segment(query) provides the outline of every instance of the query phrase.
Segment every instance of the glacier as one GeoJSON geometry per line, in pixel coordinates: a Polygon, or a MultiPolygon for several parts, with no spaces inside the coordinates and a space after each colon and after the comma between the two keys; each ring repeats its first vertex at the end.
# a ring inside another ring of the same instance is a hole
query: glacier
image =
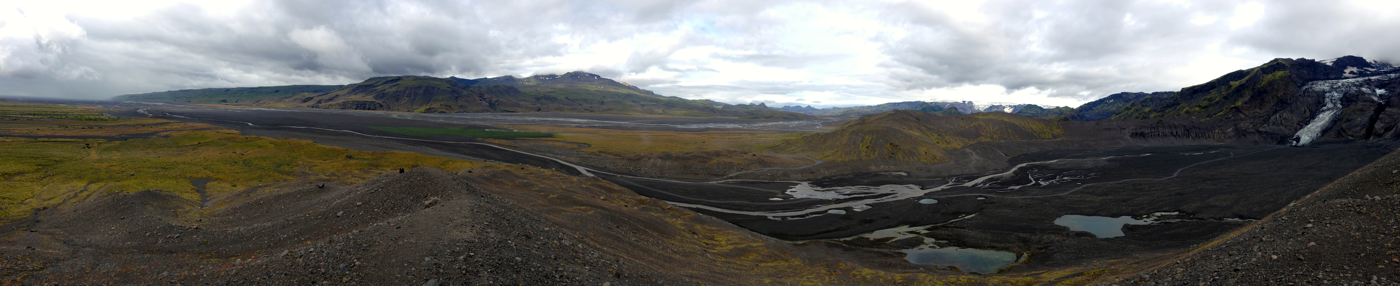
{"type": "Polygon", "coordinates": [[[1351,93],[1367,93],[1374,99],[1379,100],[1377,96],[1384,94],[1384,90],[1377,90],[1370,87],[1369,82],[1387,80],[1395,78],[1400,74],[1387,74],[1375,76],[1334,80],[1321,80],[1308,83],[1301,89],[1305,92],[1323,92],[1325,97],[1324,105],[1313,120],[1296,132],[1295,136],[1291,139],[1289,145],[1294,146],[1305,146],[1320,137],[1321,133],[1333,125],[1336,118],[1343,108],[1341,98],[1345,95],[1351,93]]]}

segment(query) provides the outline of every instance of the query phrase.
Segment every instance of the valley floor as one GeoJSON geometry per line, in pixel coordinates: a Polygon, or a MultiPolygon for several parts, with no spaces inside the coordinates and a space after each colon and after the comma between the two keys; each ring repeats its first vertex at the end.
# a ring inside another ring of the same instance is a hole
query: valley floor
{"type": "MultiPolygon", "coordinates": [[[[27,176],[13,165],[0,170],[22,189],[44,193],[9,197],[10,222],[0,227],[0,276],[23,282],[210,283],[218,284],[312,282],[383,284],[438,282],[449,284],[709,284],[713,285],[784,284],[1028,284],[1157,283],[1193,281],[1238,284],[1274,277],[1287,282],[1310,281],[1303,276],[1278,276],[1271,269],[1314,269],[1276,261],[1335,260],[1369,254],[1385,260],[1394,204],[1394,188],[1376,168],[1390,168],[1393,154],[1335,183],[1328,184],[1390,152],[1386,145],[1326,144],[1310,148],[1211,145],[1123,146],[1102,150],[1050,150],[1012,157],[994,174],[966,173],[912,176],[904,172],[864,173],[806,181],[725,179],[770,169],[801,170],[820,167],[821,160],[763,151],[766,146],[840,122],[768,122],[707,118],[548,115],[446,118],[392,113],[240,109],[118,103],[100,112],[126,118],[98,133],[58,119],[20,125],[0,123],[6,146],[29,146],[0,156],[41,158],[29,163],[56,172],[101,174],[85,177],[60,174],[27,176]],[[972,275],[940,265],[913,264],[905,260],[910,251],[929,247],[1006,252],[1017,261],[972,275]],[[1157,213],[1173,213],[1158,223],[1122,226],[1122,237],[1101,238],[1057,224],[1064,215],[1145,217],[1157,213]],[[451,135],[408,136],[387,131],[381,126],[494,130],[506,126],[555,136],[530,139],[477,139],[451,135]],[[1304,228],[1266,235],[1260,243],[1228,237],[1273,229],[1279,208],[1283,216],[1306,209],[1312,211],[1304,228]],[[799,184],[830,188],[903,190],[884,194],[814,199],[792,190],[799,184]],[[1349,232],[1357,241],[1311,257],[1289,239],[1310,239],[1316,246],[1349,232]],[[45,162],[43,149],[63,147],[64,160],[107,163],[109,172],[45,162]],[[1211,271],[1247,258],[1255,265],[1230,278],[1211,271]],[[1349,183],[1365,200],[1341,200],[1323,195],[1349,183]],[[1262,249],[1252,252],[1215,250],[1233,245],[1262,249]],[[1328,187],[1295,206],[1289,203],[1324,186],[1328,187]],[[1328,207],[1306,206],[1324,196],[1328,207]]],[[[1384,272],[1351,271],[1346,274],[1376,275],[1379,282],[1395,280],[1384,272]]]]}
{"type": "Polygon", "coordinates": [[[1359,169],[1273,214],[1219,239],[1200,250],[1153,266],[1152,270],[1123,278],[1113,284],[1130,285],[1192,285],[1203,284],[1238,285],[1400,285],[1400,174],[1400,153],[1393,153],[1359,169]]]}

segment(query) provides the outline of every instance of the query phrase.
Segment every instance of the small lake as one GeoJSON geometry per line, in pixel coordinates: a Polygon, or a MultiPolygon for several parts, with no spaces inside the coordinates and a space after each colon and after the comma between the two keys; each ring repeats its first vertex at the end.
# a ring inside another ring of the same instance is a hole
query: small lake
{"type": "Polygon", "coordinates": [[[933,265],[943,267],[952,266],[963,272],[982,274],[991,274],[1019,262],[1016,254],[1011,252],[991,250],[951,247],[944,247],[940,248],[900,250],[906,254],[905,259],[911,263],[933,265]]]}
{"type": "MultiPolygon", "coordinates": [[[[874,240],[897,241],[912,238],[921,238],[924,242],[916,247],[897,251],[907,254],[903,257],[910,263],[930,265],[945,269],[955,267],[962,272],[982,274],[990,274],[1024,262],[1026,255],[1019,256],[1011,252],[946,246],[940,247],[935,244],[940,242],[923,235],[931,228],[942,224],[914,226],[903,225],[892,228],[883,229],[849,238],[843,240],[862,238],[874,240]]],[[[958,219],[971,218],[972,214],[958,219]]]]}
{"type": "Polygon", "coordinates": [[[1071,231],[1084,231],[1089,232],[1100,238],[1107,238],[1125,236],[1121,229],[1125,225],[1146,225],[1152,223],[1146,220],[1135,219],[1129,216],[1114,217],[1071,215],[1064,215],[1054,221],[1054,224],[1068,227],[1071,231]]]}

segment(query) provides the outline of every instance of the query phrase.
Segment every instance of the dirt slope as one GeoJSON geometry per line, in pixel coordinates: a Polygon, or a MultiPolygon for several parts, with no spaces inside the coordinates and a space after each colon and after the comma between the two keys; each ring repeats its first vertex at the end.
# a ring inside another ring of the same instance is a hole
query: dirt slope
{"type": "Polygon", "coordinates": [[[1389,155],[1339,180],[1273,215],[1239,231],[1217,243],[1138,275],[1124,278],[1111,284],[1132,285],[1313,285],[1336,284],[1363,285],[1400,285],[1400,232],[1400,172],[1400,151],[1389,155]]]}
{"type": "Polygon", "coordinates": [[[5,280],[32,283],[156,284],[251,283],[300,284],[322,282],[381,285],[388,284],[421,284],[434,279],[453,284],[600,284],[604,282],[648,285],[693,283],[607,252],[579,237],[564,232],[536,215],[471,186],[459,176],[436,169],[420,168],[401,174],[386,174],[359,185],[319,187],[326,183],[302,182],[276,195],[243,199],[231,206],[208,212],[198,209],[198,203],[156,190],[95,198],[72,207],[45,211],[33,218],[3,226],[0,235],[11,248],[0,250],[0,258],[8,269],[5,280]]]}

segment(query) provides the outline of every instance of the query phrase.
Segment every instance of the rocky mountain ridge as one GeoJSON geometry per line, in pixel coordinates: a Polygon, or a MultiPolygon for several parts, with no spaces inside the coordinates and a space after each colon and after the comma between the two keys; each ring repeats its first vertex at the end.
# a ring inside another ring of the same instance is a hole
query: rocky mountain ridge
{"type": "Polygon", "coordinates": [[[1400,99],[1393,91],[1400,88],[1400,69],[1393,65],[1352,56],[1346,56],[1334,60],[1322,61],[1307,59],[1276,59],[1255,68],[1233,72],[1206,83],[1185,88],[1168,96],[1149,96],[1135,99],[1115,111],[1111,119],[1126,119],[1189,118],[1233,123],[1232,129],[1258,130],[1274,134],[1279,144],[1306,145],[1318,140],[1363,140],[1400,138],[1395,128],[1400,121],[1400,99]]]}
{"type": "Polygon", "coordinates": [[[1075,109],[1074,115],[1069,116],[1069,119],[1079,121],[1092,121],[1108,119],[1125,106],[1134,101],[1145,98],[1165,98],[1170,96],[1175,92],[1154,92],[1150,93],[1140,92],[1121,92],[1104,97],[1084,104],[1075,109]]]}

